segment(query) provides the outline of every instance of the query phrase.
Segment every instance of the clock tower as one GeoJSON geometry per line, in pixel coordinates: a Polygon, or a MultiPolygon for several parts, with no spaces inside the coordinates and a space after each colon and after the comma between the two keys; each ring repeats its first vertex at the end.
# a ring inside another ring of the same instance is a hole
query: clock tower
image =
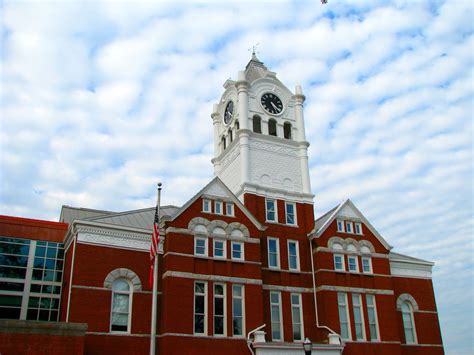
{"type": "Polygon", "coordinates": [[[225,90],[219,102],[213,106],[212,118],[214,129],[214,155],[213,161],[215,175],[219,177],[239,199],[243,200],[244,194],[249,193],[257,195],[288,199],[300,202],[313,202],[310,184],[307,152],[309,144],[306,140],[304,124],[303,105],[305,97],[299,84],[292,93],[253,53],[251,58],[244,71],[239,71],[237,81],[229,79],[223,85],[225,90]]]}

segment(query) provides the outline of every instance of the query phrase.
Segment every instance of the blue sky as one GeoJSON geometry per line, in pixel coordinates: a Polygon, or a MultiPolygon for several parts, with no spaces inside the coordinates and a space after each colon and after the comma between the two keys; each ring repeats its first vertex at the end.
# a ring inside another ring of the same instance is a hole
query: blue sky
{"type": "Polygon", "coordinates": [[[151,2],[123,1],[1,2],[0,139],[0,214],[57,220],[62,204],[119,211],[154,205],[156,180],[163,181],[163,203],[181,205],[211,179],[213,145],[211,111],[223,91],[222,84],[245,66],[250,57],[249,48],[258,42],[258,56],[291,89],[301,83],[306,96],[305,115],[316,215],[320,215],[349,196],[396,251],[436,262],[433,279],[447,354],[472,354],[474,256],[473,235],[473,6],[471,1],[330,1],[326,6],[317,1],[224,1],[151,2]]]}

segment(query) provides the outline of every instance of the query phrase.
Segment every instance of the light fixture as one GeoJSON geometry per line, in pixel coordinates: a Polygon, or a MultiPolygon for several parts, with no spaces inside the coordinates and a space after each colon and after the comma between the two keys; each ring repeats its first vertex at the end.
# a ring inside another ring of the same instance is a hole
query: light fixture
{"type": "Polygon", "coordinates": [[[305,355],[311,355],[312,351],[312,342],[307,338],[306,338],[303,343],[303,347],[305,352],[305,355]]]}

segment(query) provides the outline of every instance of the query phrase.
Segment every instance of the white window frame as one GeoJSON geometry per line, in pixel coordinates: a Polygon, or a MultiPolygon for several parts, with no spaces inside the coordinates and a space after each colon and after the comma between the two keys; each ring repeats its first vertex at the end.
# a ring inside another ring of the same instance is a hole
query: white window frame
{"type": "Polygon", "coordinates": [[[348,302],[347,293],[339,292],[338,291],[337,296],[338,311],[339,317],[339,321],[341,338],[344,340],[352,340],[351,325],[348,302]],[[347,324],[347,328],[348,338],[343,338],[342,335],[342,325],[340,311],[339,307],[344,307],[344,311],[346,315],[347,324]],[[344,303],[340,303],[339,299],[341,294],[344,298],[344,303]]]}
{"type": "Polygon", "coordinates": [[[208,238],[204,237],[196,236],[194,238],[194,255],[196,256],[200,256],[207,257],[208,255],[208,238]],[[204,254],[197,253],[197,241],[199,240],[203,240],[205,243],[205,250],[204,254]]]}
{"type": "Polygon", "coordinates": [[[359,235],[363,235],[362,228],[362,224],[359,222],[355,222],[354,225],[354,230],[355,234],[359,235]]]}
{"type": "Polygon", "coordinates": [[[281,292],[277,291],[271,291],[269,295],[270,299],[270,305],[271,327],[271,335],[272,341],[283,341],[284,337],[283,328],[284,330],[283,324],[282,309],[282,305],[281,292]],[[272,308],[273,306],[278,307],[279,315],[279,324],[280,338],[278,338],[274,337],[273,331],[274,327],[274,323],[278,323],[273,319],[272,314],[273,316],[272,308]],[[278,303],[273,303],[272,300],[272,294],[277,295],[278,299],[278,303]]]}
{"type": "Polygon", "coordinates": [[[280,269],[280,254],[279,239],[277,238],[269,237],[267,240],[268,260],[268,267],[272,269],[280,269]],[[271,241],[275,241],[276,245],[276,255],[277,265],[271,265],[270,258],[270,243],[271,241]]]}
{"type": "Polygon", "coordinates": [[[244,243],[242,242],[232,241],[231,244],[231,259],[234,260],[238,260],[242,261],[245,260],[244,247],[244,243]],[[241,256],[240,258],[234,257],[233,252],[234,245],[240,245],[241,251],[241,256]]]}
{"type": "Polygon", "coordinates": [[[214,202],[214,213],[219,215],[223,215],[224,214],[223,207],[223,202],[218,200],[217,200],[215,201],[214,202]],[[219,208],[218,207],[219,205],[219,208]],[[218,211],[219,210],[219,213],[218,211]]]}
{"type": "Polygon", "coordinates": [[[208,283],[205,281],[194,281],[193,286],[193,334],[198,335],[207,335],[208,333],[208,319],[207,321],[208,313],[208,301],[207,297],[208,293],[208,283]],[[202,333],[198,333],[195,331],[195,327],[196,305],[196,295],[205,297],[204,298],[204,332],[202,333]],[[200,283],[204,284],[204,294],[200,293],[196,294],[196,283],[200,283]]]}
{"type": "Polygon", "coordinates": [[[373,273],[372,264],[372,258],[369,256],[362,256],[361,260],[362,264],[362,272],[367,274],[371,274],[373,273]],[[364,260],[366,260],[368,261],[369,269],[367,272],[364,268],[364,260]]]}
{"type": "Polygon", "coordinates": [[[110,333],[114,333],[129,334],[131,333],[132,309],[133,309],[132,305],[133,301],[133,286],[130,281],[124,278],[117,278],[114,282],[120,280],[126,281],[129,287],[129,292],[123,291],[113,291],[113,282],[112,284],[111,300],[110,315],[110,322],[109,329],[110,333]],[[114,312],[113,310],[114,304],[114,294],[128,295],[128,310],[127,327],[127,331],[117,330],[112,330],[112,316],[114,312]]]}
{"type": "Polygon", "coordinates": [[[354,233],[354,229],[353,222],[351,221],[345,221],[345,227],[346,233],[350,233],[352,234],[354,233]]]}
{"type": "Polygon", "coordinates": [[[278,223],[278,215],[277,200],[275,199],[270,198],[266,198],[265,203],[265,204],[266,222],[273,222],[278,223]],[[269,201],[273,201],[274,211],[274,219],[269,219],[268,216],[269,211],[268,208],[268,203],[269,201]]]}
{"type": "Polygon", "coordinates": [[[246,332],[245,321],[245,285],[233,284],[232,287],[232,336],[235,337],[245,337],[246,332]],[[235,317],[234,314],[234,299],[241,300],[242,318],[242,334],[235,335],[234,333],[233,322],[235,317]],[[241,289],[241,296],[236,296],[234,292],[234,287],[240,287],[241,289]]]}
{"type": "Polygon", "coordinates": [[[344,254],[333,254],[334,268],[335,271],[346,271],[345,264],[345,259],[344,254]],[[336,257],[341,257],[342,263],[342,269],[337,268],[336,257]]]}
{"type": "Polygon", "coordinates": [[[214,283],[214,290],[213,294],[214,298],[213,303],[213,318],[214,316],[213,324],[214,328],[213,331],[213,335],[217,337],[221,337],[221,336],[225,337],[227,334],[227,316],[226,318],[227,312],[226,291],[226,284],[222,283],[214,283]],[[223,334],[216,334],[215,331],[216,308],[216,299],[220,299],[218,298],[223,299],[223,334]],[[220,295],[216,296],[216,291],[215,293],[216,286],[222,286],[223,290],[223,295],[220,295]]]}
{"type": "Polygon", "coordinates": [[[305,339],[304,332],[304,323],[303,319],[302,302],[302,298],[301,294],[297,293],[291,293],[290,296],[290,300],[292,317],[292,321],[293,341],[296,342],[301,342],[305,339]],[[293,317],[293,307],[297,307],[299,312],[300,320],[300,327],[301,339],[295,339],[294,336],[294,329],[295,321],[293,317]],[[293,302],[293,296],[297,296],[298,298],[298,305],[294,305],[293,302]]]}
{"type": "Polygon", "coordinates": [[[369,331],[370,337],[370,341],[380,341],[381,337],[378,323],[378,319],[376,303],[375,295],[370,294],[366,294],[366,299],[368,318],[369,331]],[[371,322],[370,317],[369,308],[373,308],[374,319],[375,331],[377,332],[376,337],[373,338],[373,336],[372,332],[370,328],[371,322]],[[372,299],[372,305],[369,305],[369,301],[368,303],[369,298],[372,299]]]}
{"type": "Polygon", "coordinates": [[[212,201],[209,199],[203,199],[203,204],[202,209],[204,213],[212,213],[211,208],[212,210],[212,201]],[[208,207],[208,209],[206,209],[206,208],[206,203],[208,207]]]}
{"type": "Polygon", "coordinates": [[[234,211],[234,203],[232,202],[226,202],[226,209],[225,211],[227,216],[235,217],[233,216],[235,216],[234,211]]]}
{"type": "Polygon", "coordinates": [[[340,219],[337,219],[336,221],[337,227],[337,231],[340,232],[345,232],[345,225],[344,220],[340,219]]]}
{"type": "Polygon", "coordinates": [[[359,272],[358,257],[357,255],[349,255],[348,258],[348,271],[350,272],[357,273],[359,272]],[[354,260],[355,266],[355,270],[351,270],[351,260],[354,260]]]}
{"type": "Polygon", "coordinates": [[[401,306],[402,320],[402,322],[404,330],[405,343],[408,344],[416,344],[418,343],[417,338],[416,328],[415,324],[413,307],[411,303],[407,301],[404,301],[401,306]],[[413,341],[407,341],[407,337],[406,335],[408,330],[405,326],[404,314],[407,314],[411,321],[413,341]],[[408,312],[403,311],[403,305],[406,305],[408,308],[408,312]]]}
{"type": "Polygon", "coordinates": [[[296,207],[296,203],[292,202],[289,202],[285,201],[285,222],[287,225],[291,225],[296,226],[297,224],[297,216],[296,207]],[[289,206],[289,205],[293,206],[293,222],[295,223],[289,223],[288,220],[288,211],[287,206],[289,206]]]}
{"type": "Polygon", "coordinates": [[[299,271],[300,269],[300,265],[299,246],[299,242],[296,240],[289,240],[287,241],[288,259],[288,269],[292,271],[299,271]],[[296,268],[292,268],[291,266],[290,251],[290,244],[291,244],[293,243],[295,244],[296,254],[296,268]]]}
{"type": "Polygon", "coordinates": [[[213,254],[214,258],[221,259],[226,259],[227,257],[227,241],[223,239],[219,239],[215,238],[213,240],[213,254]],[[216,250],[216,244],[217,242],[221,242],[223,245],[223,255],[221,256],[217,256],[215,252],[216,250]]]}
{"type": "Polygon", "coordinates": [[[353,312],[356,341],[365,341],[366,339],[365,324],[362,300],[361,294],[353,293],[352,296],[352,300],[353,312]],[[361,321],[360,326],[361,326],[362,336],[361,338],[358,337],[357,330],[356,316],[356,312],[359,312],[361,321]]]}

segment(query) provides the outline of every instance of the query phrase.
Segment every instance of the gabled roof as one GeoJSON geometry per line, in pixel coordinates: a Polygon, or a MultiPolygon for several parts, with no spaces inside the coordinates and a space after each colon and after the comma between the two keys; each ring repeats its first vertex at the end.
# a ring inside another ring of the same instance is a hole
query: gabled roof
{"type": "MultiPolygon", "coordinates": [[[[152,230],[153,221],[154,219],[155,207],[119,212],[104,211],[87,209],[70,207],[71,206],[63,206],[63,209],[61,213],[61,218],[68,218],[67,223],[71,223],[74,221],[93,221],[93,222],[126,227],[152,230]]],[[[179,208],[175,206],[160,206],[160,217],[168,216],[172,216],[179,208]]]]}
{"type": "Polygon", "coordinates": [[[171,220],[174,220],[178,217],[198,199],[202,196],[212,196],[230,200],[238,207],[255,226],[258,230],[264,230],[267,228],[261,224],[248,210],[243,204],[222,181],[218,177],[214,177],[210,182],[189,200],[172,216],[171,220]]]}
{"type": "Polygon", "coordinates": [[[386,249],[388,250],[393,249],[388,243],[378,232],[355,206],[349,198],[339,205],[329,211],[315,221],[315,227],[309,235],[313,237],[319,237],[336,218],[344,216],[354,217],[359,219],[363,222],[386,249]]]}
{"type": "Polygon", "coordinates": [[[398,253],[390,252],[389,255],[389,259],[392,261],[397,261],[413,263],[418,264],[434,265],[434,263],[433,262],[417,258],[398,253]]]}

